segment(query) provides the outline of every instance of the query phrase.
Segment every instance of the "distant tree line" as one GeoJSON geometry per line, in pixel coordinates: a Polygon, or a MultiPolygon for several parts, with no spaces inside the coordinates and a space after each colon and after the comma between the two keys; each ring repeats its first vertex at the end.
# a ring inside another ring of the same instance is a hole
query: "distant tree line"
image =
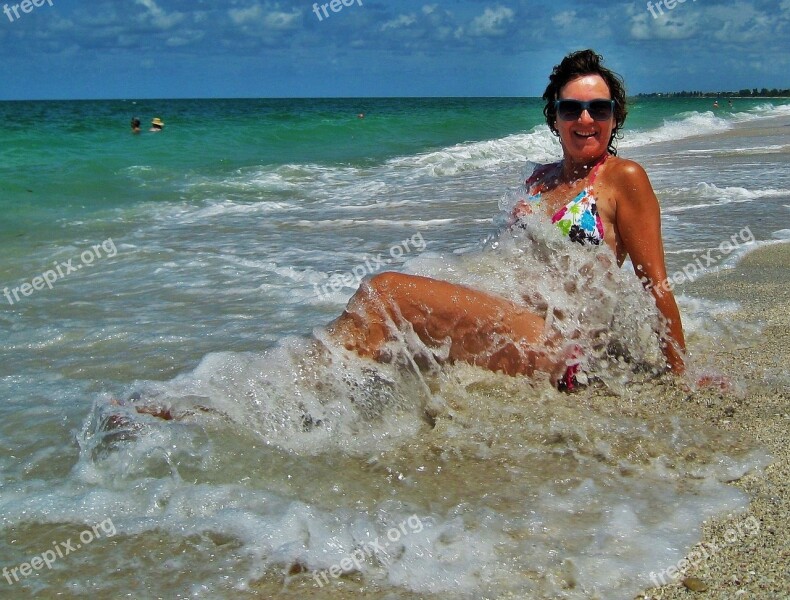
{"type": "Polygon", "coordinates": [[[667,92],[658,92],[637,94],[637,97],[673,97],[688,98],[735,97],[790,97],[790,89],[782,89],[755,88],[751,89],[742,89],[738,91],[719,91],[715,92],[693,91],[667,92]]]}

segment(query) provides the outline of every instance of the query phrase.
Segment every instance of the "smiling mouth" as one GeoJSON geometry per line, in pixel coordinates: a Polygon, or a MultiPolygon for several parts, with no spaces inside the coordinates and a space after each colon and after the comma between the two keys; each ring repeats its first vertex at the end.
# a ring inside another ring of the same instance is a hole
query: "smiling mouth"
{"type": "Polygon", "coordinates": [[[590,138],[595,136],[597,132],[574,132],[574,135],[585,138],[590,138]]]}

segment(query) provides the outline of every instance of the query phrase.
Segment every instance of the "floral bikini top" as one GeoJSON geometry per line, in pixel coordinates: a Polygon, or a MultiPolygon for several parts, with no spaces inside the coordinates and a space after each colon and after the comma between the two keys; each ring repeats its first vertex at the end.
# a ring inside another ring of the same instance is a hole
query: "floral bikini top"
{"type": "MultiPolygon", "coordinates": [[[[588,183],[582,191],[552,216],[552,223],[557,225],[561,232],[575,242],[583,244],[587,243],[598,245],[604,241],[604,231],[603,224],[597,209],[596,200],[592,190],[597,172],[608,156],[608,152],[591,170],[588,183]]],[[[513,211],[516,215],[521,204],[529,213],[533,208],[539,206],[542,194],[546,188],[545,183],[539,181],[546,172],[545,168],[535,170],[525,183],[528,195],[526,199],[520,202],[513,211]]]]}

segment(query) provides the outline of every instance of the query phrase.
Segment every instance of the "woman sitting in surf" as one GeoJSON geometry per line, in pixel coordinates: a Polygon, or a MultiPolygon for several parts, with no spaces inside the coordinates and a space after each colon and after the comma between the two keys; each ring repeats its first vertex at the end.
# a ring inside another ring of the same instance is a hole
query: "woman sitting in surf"
{"type": "MultiPolygon", "coordinates": [[[[601,64],[602,58],[590,49],[569,54],[554,69],[543,96],[545,120],[562,145],[563,160],[537,168],[526,183],[526,198],[517,204],[512,216],[514,226],[522,216],[536,212],[548,216],[571,242],[606,245],[615,255],[619,266],[629,255],[638,278],[651,293],[666,325],[660,334],[662,351],[671,370],[678,375],[684,372],[684,336],[677,304],[667,285],[658,200],[643,168],[635,162],[617,157],[613,142],[626,118],[626,98],[621,78],[601,64]]],[[[348,349],[378,360],[387,360],[387,343],[398,330],[411,329],[427,347],[444,347],[446,360],[466,362],[512,375],[547,371],[559,387],[572,387],[575,367],[571,357],[554,334],[546,334],[545,320],[529,307],[495,295],[428,277],[386,271],[365,281],[349,302],[343,314],[329,326],[329,335],[348,349]]]]}
{"type": "MultiPolygon", "coordinates": [[[[597,262],[611,263],[614,256],[619,267],[628,255],[643,286],[651,292],[664,323],[658,332],[666,363],[675,374],[683,374],[685,345],[679,310],[667,284],[658,200],[643,168],[635,162],[617,157],[613,142],[626,118],[626,96],[620,77],[601,65],[601,57],[589,49],[569,54],[554,70],[544,94],[546,122],[562,144],[563,158],[559,162],[538,167],[526,181],[524,198],[516,204],[509,219],[511,228],[522,226],[530,215],[545,215],[570,242],[602,247],[597,262]]],[[[366,279],[350,300],[341,316],[329,325],[320,342],[337,345],[384,363],[392,359],[390,342],[413,332],[427,349],[435,349],[429,360],[437,362],[461,361],[511,375],[549,374],[552,383],[561,389],[573,389],[581,351],[573,335],[562,336],[533,305],[435,278],[386,271],[366,279]]],[[[178,418],[168,407],[141,404],[135,410],[167,419],[178,418]]],[[[599,301],[586,297],[587,304],[599,301]]]]}

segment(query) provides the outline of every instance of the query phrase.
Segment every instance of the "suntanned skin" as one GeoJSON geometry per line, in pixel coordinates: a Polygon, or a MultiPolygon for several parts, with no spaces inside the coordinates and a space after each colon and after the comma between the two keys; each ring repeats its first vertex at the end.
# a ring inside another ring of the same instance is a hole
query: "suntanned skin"
{"type": "MultiPolygon", "coordinates": [[[[646,172],[639,164],[632,161],[610,156],[598,171],[594,186],[597,206],[605,231],[604,241],[613,251],[620,266],[629,255],[637,276],[652,293],[658,309],[668,324],[668,338],[662,340],[662,350],[669,366],[675,374],[682,374],[685,369],[683,358],[685,343],[680,314],[673,295],[665,284],[666,272],[661,228],[659,203],[646,172]]],[[[550,188],[542,193],[542,205],[550,217],[587,185],[587,175],[606,153],[614,121],[595,122],[585,110],[578,120],[570,122],[558,119],[555,123],[563,149],[563,162],[547,167],[542,179],[550,188]],[[594,134],[590,137],[579,137],[576,133],[594,134]]],[[[607,84],[599,75],[587,75],[570,81],[560,90],[560,99],[590,100],[611,97],[607,84]]]]}
{"type": "MultiPolygon", "coordinates": [[[[450,341],[449,361],[460,360],[512,375],[521,374],[531,375],[536,370],[551,373],[554,380],[564,370],[564,358],[549,350],[557,348],[558,340],[545,337],[545,322],[526,307],[493,295],[433,279],[393,273],[383,273],[370,279],[352,298],[343,314],[329,326],[329,332],[349,348],[369,357],[380,358],[383,346],[391,337],[391,329],[386,325],[393,322],[401,328],[407,321],[425,344],[434,346],[450,341]],[[547,348],[546,353],[534,350],[542,344],[547,348]],[[503,344],[503,337],[513,341],[503,344]]],[[[598,170],[593,189],[605,232],[604,241],[616,255],[619,266],[630,255],[636,274],[653,295],[658,309],[668,323],[668,337],[662,340],[662,349],[671,370],[678,375],[683,373],[685,344],[680,315],[673,295],[664,284],[666,277],[659,204],[647,175],[642,167],[635,162],[610,156],[598,170]]],[[[539,177],[545,185],[541,198],[541,209],[551,216],[587,185],[590,171],[605,156],[614,124],[614,117],[604,122],[594,121],[586,110],[576,121],[557,120],[555,124],[563,149],[563,160],[542,170],[539,177]]],[[[560,91],[560,98],[584,100],[611,98],[607,83],[598,75],[586,75],[569,81],[560,91]]],[[[522,205],[514,213],[530,210],[522,205]]]]}
{"type": "Polygon", "coordinates": [[[544,337],[545,321],[526,307],[484,292],[431,278],[388,272],[375,276],[361,286],[349,302],[343,314],[328,327],[330,335],[342,340],[346,348],[376,359],[382,359],[383,346],[391,337],[393,323],[400,328],[406,321],[425,345],[436,347],[450,341],[448,360],[466,362],[512,375],[533,375],[535,371],[548,372],[556,378],[562,374],[562,365],[549,358],[547,351],[535,351],[535,346],[549,351],[556,341],[544,337]]]}
{"type": "Polygon", "coordinates": [[[682,374],[685,370],[683,355],[685,351],[685,342],[681,318],[674,296],[665,283],[667,278],[661,229],[659,204],[646,173],[640,165],[631,161],[617,159],[607,166],[610,171],[606,186],[602,187],[603,199],[601,209],[614,224],[613,233],[615,249],[620,265],[627,254],[633,264],[636,275],[652,293],[659,311],[667,322],[668,338],[662,340],[662,350],[669,366],[675,374],[682,374]]]}

